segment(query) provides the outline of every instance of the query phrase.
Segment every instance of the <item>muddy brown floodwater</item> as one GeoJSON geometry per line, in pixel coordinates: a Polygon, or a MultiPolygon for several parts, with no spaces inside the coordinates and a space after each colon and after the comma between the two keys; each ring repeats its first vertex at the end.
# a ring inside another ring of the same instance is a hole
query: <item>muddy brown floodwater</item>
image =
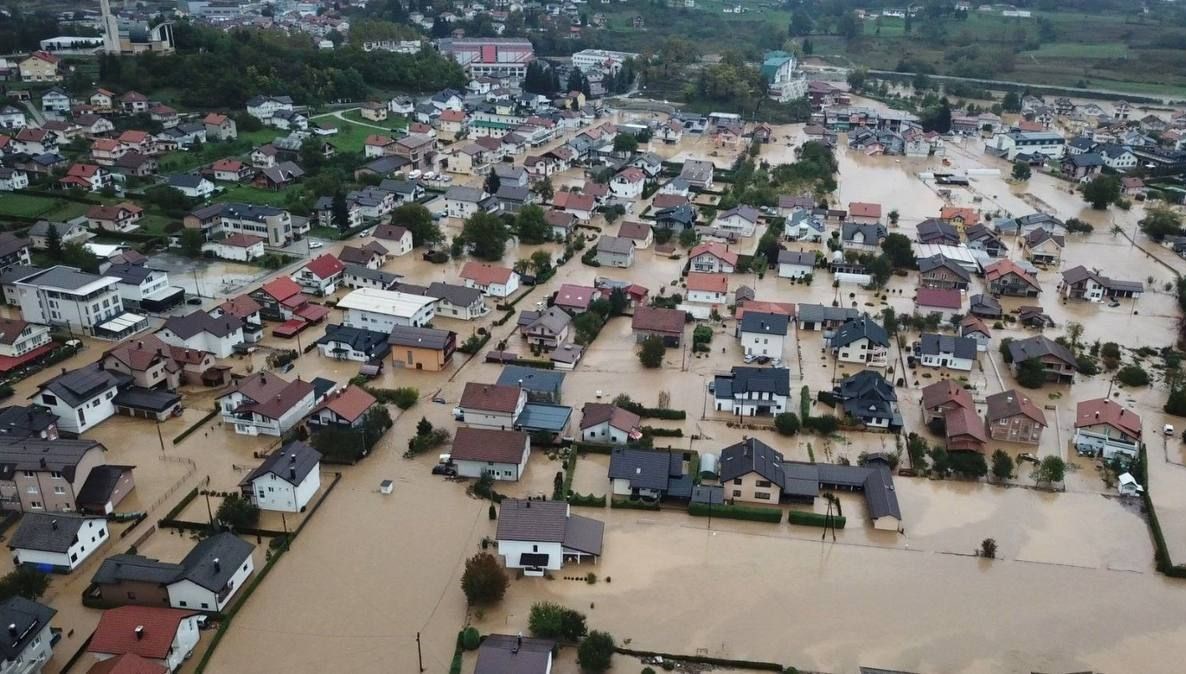
{"type": "MultiPolygon", "coordinates": [[[[859,664],[925,672],[1178,671],[1186,656],[1186,588],[1155,573],[1147,528],[1137,508],[1116,498],[1089,461],[1076,460],[1063,493],[1036,491],[1025,468],[1006,487],[898,478],[905,534],[872,531],[860,497],[841,498],[849,527],[821,543],[818,530],[794,526],[689,518],[685,513],[582,508],[581,513],[606,521],[605,554],[599,563],[565,570],[597,573],[598,583],[516,578],[500,605],[469,613],[458,583],[464,563],[495,530],[484,502],[465,495],[465,486],[428,474],[434,455],[405,460],[400,456],[420,417],[451,430],[450,410],[467,381],[493,382],[501,368],[458,356],[453,369],[441,374],[388,369],[376,385],[418,387],[421,403],[402,414],[371,457],[345,470],[341,482],[241,611],[211,661],[208,672],[416,672],[419,633],[426,672],[447,673],[458,629],[469,619],[484,632],[526,632],[529,607],[538,600],[556,600],[588,613],[590,625],[640,649],[765,660],[829,672],[854,672],[859,664]],[[998,540],[1001,559],[986,562],[970,555],[986,536],[998,540]],[[377,491],[384,478],[396,481],[393,495],[377,491]],[[449,404],[433,405],[428,398],[437,391],[449,404]]],[[[838,202],[877,201],[902,213],[899,231],[912,236],[914,225],[950,202],[1020,216],[1040,204],[1064,218],[1077,217],[1096,225],[1093,235],[1072,237],[1063,263],[1101,266],[1113,277],[1153,281],[1144,297],[1116,308],[1057,301],[1058,270],[1042,272],[1042,304],[1057,322],[1047,335],[1063,335],[1070,320],[1085,325],[1083,340],[1158,347],[1172,342],[1177,314],[1174,297],[1161,289],[1186,263],[1147,241],[1111,234],[1113,223],[1130,233],[1143,210],[1093,212],[1059,180],[1038,174],[1024,186],[983,174],[945,197],[917,176],[926,170],[1009,169],[972,141],[948,144],[948,168],[937,158],[870,157],[841,148],[838,202]]],[[[625,393],[653,405],[662,391],[689,416],[671,445],[712,453],[746,435],[760,437],[796,460],[854,460],[863,451],[896,451],[893,437],[868,433],[786,439],[767,429],[732,427],[709,413],[706,385],[714,374],[742,361],[730,320],[715,325],[710,355],[668,350],[661,370],[641,369],[627,318],[611,319],[563,388],[563,402],[578,408],[585,402],[625,393]]],[[[824,273],[812,286],[792,285],[769,274],[731,276],[731,288],[748,284],[762,301],[841,303],[875,313],[887,306],[910,313],[916,278],[893,277],[886,292],[833,287],[824,273]]],[[[1186,469],[1177,439],[1151,444],[1151,486],[1174,558],[1186,561],[1186,469]]],[[[1007,451],[1071,457],[1075,401],[1109,393],[1109,378],[1101,377],[1032,392],[1051,423],[1038,447],[1006,447],[1007,451]]],[[[680,261],[645,250],[631,269],[590,268],[573,259],[519,305],[524,309],[565,283],[589,283],[601,275],[679,293],[680,261]]],[[[216,426],[176,450],[196,459],[216,489],[230,489],[261,440],[242,439],[216,426]]],[[[794,332],[785,350],[796,411],[802,385],[817,393],[848,371],[825,360],[819,333],[794,332]]],[[[1164,384],[1138,391],[1112,387],[1117,400],[1141,413],[1150,439],[1163,423],[1164,384]]],[[[966,378],[977,399],[1016,385],[994,348],[966,378]]],[[[511,495],[548,494],[560,463],[536,452],[521,483],[498,487],[511,495]]],[[[460,262],[433,266],[410,254],[385,266],[417,283],[455,279],[460,262]]],[[[732,155],[700,137],[673,146],[650,146],[666,158],[700,157],[726,166],[732,155]]],[[[942,373],[912,372],[899,392],[910,429],[928,435],[917,410],[920,389],[942,373]]],[[[573,486],[580,493],[605,494],[607,457],[579,459],[573,486]]],[[[765,160],[789,161],[803,137],[801,124],[776,128],[777,141],[762,149],[765,160]]],[[[301,357],[296,373],[345,380],[355,368],[313,355],[301,357]]],[[[464,338],[482,326],[519,349],[512,323],[493,328],[494,312],[480,322],[438,321],[464,338]]],[[[507,265],[540,247],[515,246],[505,256],[507,265]]],[[[556,672],[576,671],[571,649],[559,658],[556,672]]],[[[994,340],[1034,334],[1011,327],[994,331],[994,340]]],[[[638,672],[638,662],[623,660],[614,672],[638,672]]],[[[572,171],[558,181],[578,185],[584,176],[572,171]]],[[[258,357],[235,367],[262,367],[258,357]]]]}

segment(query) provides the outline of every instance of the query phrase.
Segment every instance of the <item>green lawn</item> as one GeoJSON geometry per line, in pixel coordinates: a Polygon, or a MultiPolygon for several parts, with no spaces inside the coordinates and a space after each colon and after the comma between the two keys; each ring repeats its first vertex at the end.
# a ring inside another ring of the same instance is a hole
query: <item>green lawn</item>
{"type": "Polygon", "coordinates": [[[268,205],[281,207],[285,205],[287,197],[290,193],[300,193],[301,187],[297,184],[278,191],[262,189],[247,185],[236,185],[227,189],[213,198],[213,202],[240,202],[261,205],[268,205]]]}
{"type": "Polygon", "coordinates": [[[0,217],[5,216],[23,218],[40,218],[57,221],[63,221],[84,215],[90,207],[90,204],[42,196],[14,193],[5,195],[0,200],[0,217]]]}
{"type": "MultiPolygon", "coordinates": [[[[387,120],[380,122],[375,122],[363,119],[359,110],[351,110],[343,113],[343,117],[349,120],[365,125],[381,126],[390,130],[404,130],[408,125],[408,120],[402,116],[394,115],[389,116],[387,120]]],[[[379,133],[378,128],[372,131],[379,133]]]]}
{"type": "Polygon", "coordinates": [[[1130,55],[1130,49],[1126,44],[1117,42],[1103,43],[1056,43],[1043,44],[1040,49],[1020,53],[1024,57],[1082,59],[1100,59],[1125,58],[1130,55]]]}
{"type": "Polygon", "coordinates": [[[142,231],[154,234],[164,234],[168,232],[167,228],[171,225],[179,224],[177,220],[161,214],[153,213],[146,213],[139,222],[142,231]]]}
{"type": "Polygon", "coordinates": [[[327,127],[337,128],[339,133],[323,137],[335,146],[339,151],[360,153],[364,151],[365,140],[369,135],[382,133],[380,130],[361,126],[332,117],[318,118],[315,122],[327,127]]]}

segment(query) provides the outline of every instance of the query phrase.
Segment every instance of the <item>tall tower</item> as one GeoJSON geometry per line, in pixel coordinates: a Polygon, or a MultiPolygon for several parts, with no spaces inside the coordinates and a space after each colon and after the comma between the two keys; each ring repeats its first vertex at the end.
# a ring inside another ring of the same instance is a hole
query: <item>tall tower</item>
{"type": "Polygon", "coordinates": [[[100,0],[104,37],[104,52],[110,54],[119,54],[121,51],[118,22],[115,16],[112,14],[109,0],[100,0]]]}

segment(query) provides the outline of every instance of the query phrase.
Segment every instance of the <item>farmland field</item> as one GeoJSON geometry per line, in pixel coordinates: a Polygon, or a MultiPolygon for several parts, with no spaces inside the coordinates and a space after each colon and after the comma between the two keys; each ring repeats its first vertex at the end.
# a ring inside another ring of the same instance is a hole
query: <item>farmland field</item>
{"type": "Polygon", "coordinates": [[[90,206],[83,203],[37,195],[15,194],[6,194],[0,201],[0,217],[6,216],[20,218],[40,218],[57,221],[63,221],[84,215],[90,206]]]}
{"type": "Polygon", "coordinates": [[[262,189],[246,185],[236,185],[227,189],[213,198],[213,202],[240,202],[254,204],[276,206],[285,206],[289,194],[299,194],[301,190],[300,186],[296,185],[277,191],[262,189]]]}

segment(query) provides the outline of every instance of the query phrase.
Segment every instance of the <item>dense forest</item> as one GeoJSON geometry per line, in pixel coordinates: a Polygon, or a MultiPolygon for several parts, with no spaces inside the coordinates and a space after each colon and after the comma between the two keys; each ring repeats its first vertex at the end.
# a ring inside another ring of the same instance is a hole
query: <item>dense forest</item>
{"type": "Polygon", "coordinates": [[[176,100],[184,106],[239,108],[252,96],[260,94],[287,94],[300,104],[364,99],[375,90],[421,92],[464,86],[466,79],[460,66],[429,49],[413,55],[361,51],[357,46],[345,45],[333,50],[318,50],[306,36],[244,29],[226,32],[181,21],[174,26],[178,52],[169,56],[103,57],[100,61],[99,81],[122,90],[133,89],[147,93],[164,90],[176,91],[176,100]]]}

